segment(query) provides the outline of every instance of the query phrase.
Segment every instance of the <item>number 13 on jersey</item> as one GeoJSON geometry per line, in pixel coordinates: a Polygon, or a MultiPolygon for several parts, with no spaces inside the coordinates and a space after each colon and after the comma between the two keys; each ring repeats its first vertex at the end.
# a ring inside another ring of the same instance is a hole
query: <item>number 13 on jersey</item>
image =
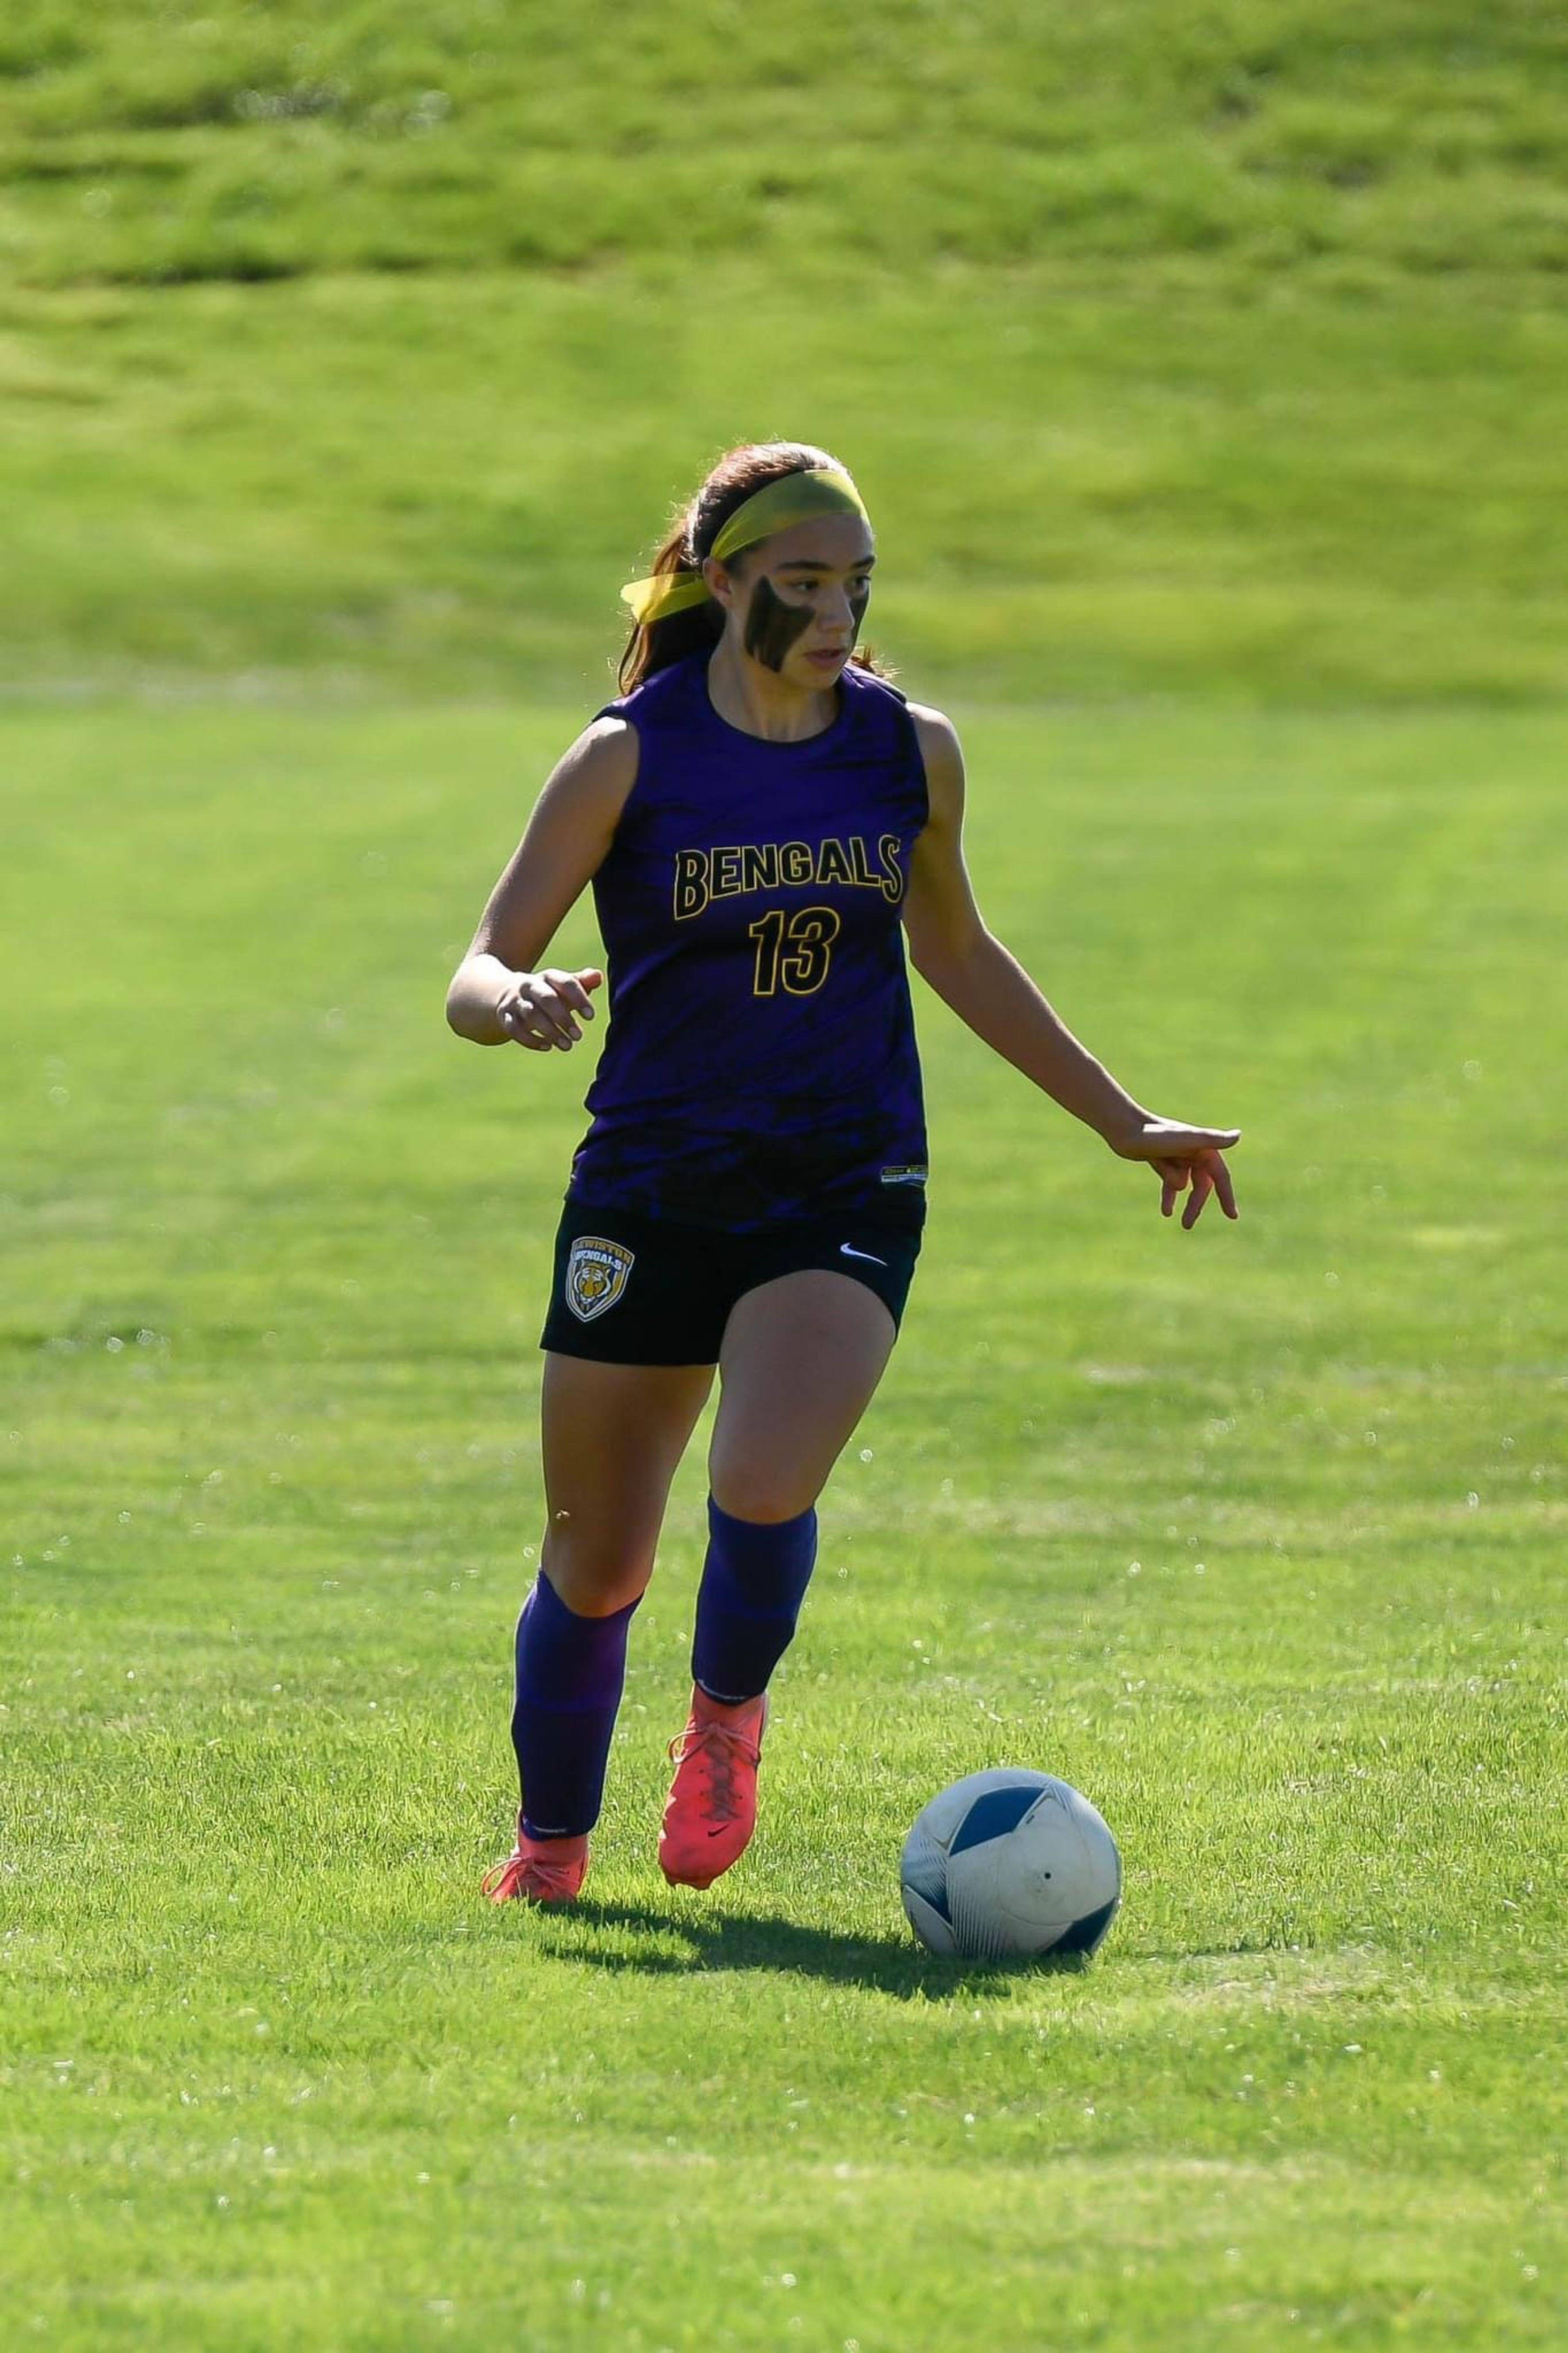
{"type": "Polygon", "coordinates": [[[787,992],[801,995],[813,993],[823,986],[828,972],[832,944],[840,930],[840,917],[832,908],[808,906],[788,916],[783,909],[772,909],[750,926],[748,935],[757,942],[753,994],[772,997],[781,982],[787,992]]]}

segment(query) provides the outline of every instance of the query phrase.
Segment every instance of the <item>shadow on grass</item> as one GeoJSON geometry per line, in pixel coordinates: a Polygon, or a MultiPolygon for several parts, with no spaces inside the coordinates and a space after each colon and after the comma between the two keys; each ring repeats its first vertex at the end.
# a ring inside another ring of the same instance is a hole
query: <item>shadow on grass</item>
{"type": "Polygon", "coordinates": [[[585,1899],[566,1909],[533,1912],[551,1955],[610,1970],[658,1975],[742,1970],[796,1975],[875,1989],[906,2000],[1001,1990],[1022,1975],[1078,1975],[1088,1966],[1088,1956],[1078,1954],[1031,1961],[944,1958],[901,1938],[846,1936],[775,1915],[746,1914],[700,1915],[585,1899]]]}

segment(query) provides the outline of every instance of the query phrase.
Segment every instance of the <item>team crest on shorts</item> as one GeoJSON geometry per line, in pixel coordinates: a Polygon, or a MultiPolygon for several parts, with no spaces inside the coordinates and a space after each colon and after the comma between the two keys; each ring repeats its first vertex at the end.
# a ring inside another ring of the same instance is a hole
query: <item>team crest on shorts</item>
{"type": "Polygon", "coordinates": [[[634,1260],[634,1253],[617,1242],[595,1236],[583,1236],[573,1241],[564,1282],[566,1303],[574,1314],[585,1323],[594,1320],[615,1303],[624,1291],[634,1260]]]}

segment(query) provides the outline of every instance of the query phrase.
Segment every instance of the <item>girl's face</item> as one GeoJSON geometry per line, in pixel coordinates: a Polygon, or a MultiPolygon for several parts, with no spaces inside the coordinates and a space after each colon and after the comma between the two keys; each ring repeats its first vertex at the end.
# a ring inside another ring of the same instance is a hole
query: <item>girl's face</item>
{"type": "Polygon", "coordinates": [[[809,691],[835,684],[857,642],[868,599],[875,556],[869,527],[859,515],[846,513],[816,518],[791,526],[738,554],[728,567],[710,561],[704,567],[710,589],[726,609],[728,631],[737,636],[747,655],[790,683],[809,691]]]}

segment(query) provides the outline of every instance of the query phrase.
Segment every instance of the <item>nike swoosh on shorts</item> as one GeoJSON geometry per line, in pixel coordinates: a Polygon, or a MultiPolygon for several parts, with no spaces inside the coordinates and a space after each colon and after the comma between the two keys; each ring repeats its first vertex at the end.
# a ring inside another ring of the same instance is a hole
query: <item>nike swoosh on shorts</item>
{"type": "Polygon", "coordinates": [[[885,1259],[858,1250],[847,1244],[839,1245],[840,1254],[868,1261],[886,1268],[888,1262],[885,1259]]]}

